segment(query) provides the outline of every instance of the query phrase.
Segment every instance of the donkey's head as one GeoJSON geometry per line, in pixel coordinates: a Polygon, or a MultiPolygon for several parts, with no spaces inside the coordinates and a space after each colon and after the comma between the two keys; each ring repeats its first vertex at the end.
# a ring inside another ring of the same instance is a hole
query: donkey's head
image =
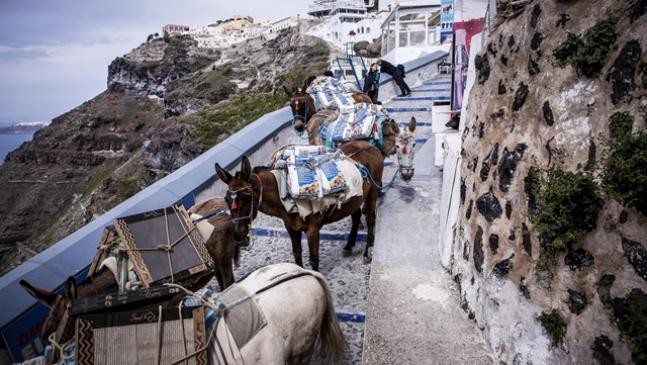
{"type": "Polygon", "coordinates": [[[305,84],[301,87],[291,90],[287,86],[283,85],[283,88],[285,92],[290,99],[290,105],[293,115],[294,128],[300,133],[304,131],[307,123],[309,120],[316,112],[313,99],[306,91],[308,84],[309,84],[307,79],[305,84]]]}
{"type": "Polygon", "coordinates": [[[50,309],[49,315],[44,323],[41,331],[45,339],[52,333],[56,332],[72,300],[76,299],[77,294],[75,278],[69,277],[65,284],[64,291],[64,295],[62,296],[44,289],[33,286],[23,279],[18,283],[32,296],[50,309]]]}
{"type": "Polygon", "coordinates": [[[400,133],[397,136],[396,150],[400,174],[405,181],[409,181],[414,176],[414,160],[416,141],[414,133],[417,124],[415,117],[412,117],[406,129],[402,128],[400,133]]]}
{"type": "Polygon", "coordinates": [[[251,165],[249,159],[245,156],[242,157],[241,170],[232,175],[221,167],[218,163],[214,164],[218,176],[228,187],[225,197],[235,228],[235,240],[240,241],[245,240],[248,236],[252,220],[256,217],[261,204],[262,184],[258,175],[252,175],[251,165]]]}
{"type": "Polygon", "coordinates": [[[389,118],[382,122],[381,126],[382,132],[382,145],[381,149],[384,155],[390,156],[396,153],[397,145],[398,141],[398,137],[401,132],[401,128],[395,120],[389,118]]]}

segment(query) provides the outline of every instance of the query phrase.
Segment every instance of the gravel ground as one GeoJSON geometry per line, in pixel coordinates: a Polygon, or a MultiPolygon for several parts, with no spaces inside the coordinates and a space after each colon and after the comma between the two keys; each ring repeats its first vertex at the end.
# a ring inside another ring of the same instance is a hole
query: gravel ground
{"type": "MultiPolygon", "coordinates": [[[[355,247],[353,255],[349,257],[342,257],[342,248],[346,242],[338,241],[326,241],[322,240],[320,246],[320,271],[326,278],[333,293],[336,312],[366,314],[368,285],[370,270],[370,265],[364,265],[362,254],[365,242],[358,242],[355,247]]],[[[240,278],[266,265],[282,262],[294,262],[290,240],[285,238],[255,236],[249,250],[243,251],[241,255],[240,266],[235,269],[235,278],[240,278]]],[[[342,322],[341,324],[348,346],[341,364],[361,364],[363,347],[364,323],[342,322]]],[[[254,222],[254,228],[267,228],[284,229],[282,221],[277,218],[266,216],[261,213],[254,222]]],[[[350,233],[350,218],[324,226],[322,231],[332,231],[342,233],[350,233]]],[[[302,242],[305,267],[309,269],[307,243],[304,238],[302,242]]],[[[214,279],[209,285],[217,291],[218,285],[214,279]]],[[[316,360],[312,363],[321,364],[321,360],[316,360]]]]}

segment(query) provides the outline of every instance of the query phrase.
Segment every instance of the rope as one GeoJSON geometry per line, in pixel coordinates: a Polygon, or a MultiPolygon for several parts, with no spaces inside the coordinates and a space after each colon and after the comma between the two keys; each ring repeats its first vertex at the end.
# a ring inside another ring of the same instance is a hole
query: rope
{"type": "Polygon", "coordinates": [[[48,337],[49,342],[58,352],[60,360],[60,364],[70,359],[74,358],[74,354],[69,355],[65,355],[64,349],[55,339],[55,334],[57,333],[51,333],[48,337]]]}
{"type": "Polygon", "coordinates": [[[167,247],[168,249],[166,250],[168,259],[169,266],[169,270],[171,275],[171,282],[175,282],[174,278],[172,262],[170,251],[170,248],[172,248],[170,240],[170,235],[168,219],[167,213],[167,209],[164,209],[165,226],[167,239],[167,247]]]}
{"type": "Polygon", "coordinates": [[[183,301],[180,301],[178,305],[178,314],[182,332],[183,345],[184,351],[184,355],[186,356],[188,352],[186,337],[185,331],[185,327],[184,325],[182,311],[183,301]]]}
{"type": "Polygon", "coordinates": [[[158,336],[157,337],[157,342],[156,365],[160,365],[161,361],[161,348],[163,336],[162,331],[162,307],[160,304],[158,307],[158,315],[157,332],[158,336]]]}
{"type": "Polygon", "coordinates": [[[218,208],[197,219],[191,221],[194,223],[194,224],[211,218],[215,216],[218,216],[227,214],[227,210],[226,209],[218,208]]]}

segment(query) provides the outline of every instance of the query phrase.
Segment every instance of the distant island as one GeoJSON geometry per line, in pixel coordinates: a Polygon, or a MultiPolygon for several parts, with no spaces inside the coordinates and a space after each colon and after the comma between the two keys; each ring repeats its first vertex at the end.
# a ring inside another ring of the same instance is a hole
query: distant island
{"type": "Polygon", "coordinates": [[[13,124],[9,126],[0,126],[0,135],[10,135],[31,134],[44,127],[49,125],[52,122],[48,121],[39,121],[35,122],[21,122],[13,124]]]}

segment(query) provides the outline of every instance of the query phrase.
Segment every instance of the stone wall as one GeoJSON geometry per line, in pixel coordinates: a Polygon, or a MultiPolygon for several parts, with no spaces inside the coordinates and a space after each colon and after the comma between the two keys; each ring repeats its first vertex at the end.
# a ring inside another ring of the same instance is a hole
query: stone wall
{"type": "Polygon", "coordinates": [[[454,241],[449,269],[461,290],[461,303],[466,315],[475,320],[498,358],[506,364],[629,364],[647,363],[647,222],[645,201],[647,181],[647,93],[647,2],[643,0],[621,1],[550,1],[529,1],[523,9],[509,13],[491,33],[476,61],[477,79],[471,94],[463,136],[459,217],[454,229],[454,241]]]}

